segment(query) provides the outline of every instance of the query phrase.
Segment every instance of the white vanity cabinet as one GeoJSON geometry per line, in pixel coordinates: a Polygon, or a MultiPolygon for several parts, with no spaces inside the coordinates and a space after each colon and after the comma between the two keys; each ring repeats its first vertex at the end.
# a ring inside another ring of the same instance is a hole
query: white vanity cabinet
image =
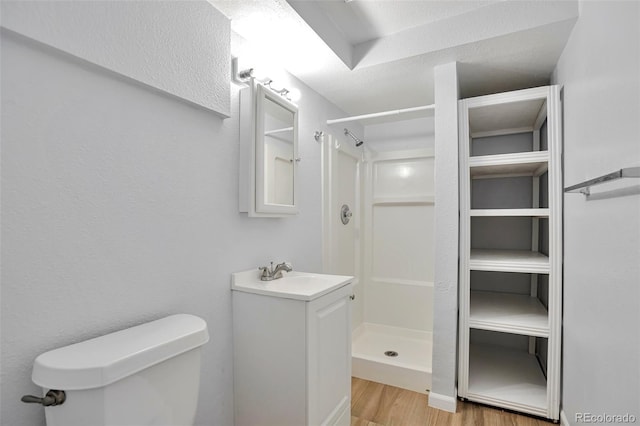
{"type": "Polygon", "coordinates": [[[350,425],[351,363],[351,301],[353,277],[343,276],[305,274],[313,278],[307,281],[302,275],[289,274],[284,278],[268,282],[258,281],[257,270],[234,274],[232,278],[235,426],[272,425],[284,426],[319,425],[350,425]]]}

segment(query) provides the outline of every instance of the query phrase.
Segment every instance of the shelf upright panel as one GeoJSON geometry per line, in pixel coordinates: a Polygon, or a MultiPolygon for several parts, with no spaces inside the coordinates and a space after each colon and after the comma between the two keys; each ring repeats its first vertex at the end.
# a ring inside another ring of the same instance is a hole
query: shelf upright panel
{"type": "Polygon", "coordinates": [[[468,99],[459,101],[458,115],[459,119],[459,206],[460,213],[459,226],[459,326],[458,369],[458,395],[463,398],[468,398],[469,388],[469,368],[470,362],[469,358],[470,330],[469,322],[470,312],[470,264],[471,244],[470,240],[471,228],[471,218],[470,214],[471,200],[471,177],[469,164],[470,158],[470,148],[472,141],[470,133],[468,99]]]}
{"type": "Polygon", "coordinates": [[[548,177],[549,201],[550,216],[549,221],[549,258],[550,264],[548,305],[550,325],[550,334],[548,348],[547,371],[547,401],[549,409],[548,417],[557,420],[559,416],[560,392],[561,345],[562,293],[562,262],[563,256],[562,205],[563,189],[562,166],[562,130],[560,90],[558,85],[548,87],[547,107],[548,111],[547,125],[548,133],[548,143],[550,154],[548,177]]]}

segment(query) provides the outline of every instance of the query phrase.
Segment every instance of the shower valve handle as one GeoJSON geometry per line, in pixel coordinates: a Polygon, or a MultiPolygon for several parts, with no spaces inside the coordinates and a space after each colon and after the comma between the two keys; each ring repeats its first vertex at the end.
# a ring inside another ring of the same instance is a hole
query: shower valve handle
{"type": "Polygon", "coordinates": [[[341,208],[340,214],[340,218],[342,222],[344,225],[348,224],[350,220],[353,215],[348,205],[344,204],[341,208]]]}

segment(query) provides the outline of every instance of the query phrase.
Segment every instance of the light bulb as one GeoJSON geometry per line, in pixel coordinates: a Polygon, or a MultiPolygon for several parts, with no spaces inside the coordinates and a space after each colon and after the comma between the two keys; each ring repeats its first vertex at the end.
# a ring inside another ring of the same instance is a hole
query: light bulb
{"type": "Polygon", "coordinates": [[[266,61],[260,61],[254,65],[254,70],[253,75],[258,81],[263,82],[270,80],[274,80],[276,81],[281,80],[280,75],[281,77],[282,72],[278,67],[271,63],[266,61]]]}
{"type": "Polygon", "coordinates": [[[299,89],[295,88],[291,88],[288,93],[288,98],[293,102],[297,102],[301,97],[301,93],[299,89]]]}
{"type": "Polygon", "coordinates": [[[265,82],[270,80],[269,71],[267,68],[263,67],[257,67],[253,69],[253,73],[252,74],[255,79],[261,82],[265,82]]]}

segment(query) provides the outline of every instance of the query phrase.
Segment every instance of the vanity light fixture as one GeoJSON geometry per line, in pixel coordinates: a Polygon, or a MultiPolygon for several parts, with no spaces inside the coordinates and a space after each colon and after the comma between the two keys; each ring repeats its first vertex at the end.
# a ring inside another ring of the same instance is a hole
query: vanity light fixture
{"type": "Polygon", "coordinates": [[[272,79],[267,79],[267,81],[262,84],[267,87],[276,93],[290,101],[297,101],[300,97],[300,91],[294,88],[290,90],[285,87],[280,88],[274,87],[274,83],[272,79]]]}
{"type": "Polygon", "coordinates": [[[241,70],[238,70],[238,58],[232,58],[232,79],[234,83],[244,86],[246,86],[251,79],[254,79],[281,96],[291,101],[295,102],[300,99],[300,92],[297,88],[288,89],[285,87],[279,88],[273,87],[273,80],[265,74],[261,73],[260,69],[252,68],[254,67],[241,70]]]}
{"type": "Polygon", "coordinates": [[[237,77],[241,82],[243,82],[248,79],[252,77],[253,69],[254,68],[251,68],[238,72],[237,77]]]}
{"type": "Polygon", "coordinates": [[[231,63],[231,76],[232,82],[238,85],[246,87],[248,82],[251,78],[255,78],[262,83],[269,81],[269,79],[267,76],[257,75],[253,67],[244,69],[240,69],[239,58],[233,56],[231,63]]]}
{"type": "Polygon", "coordinates": [[[248,68],[240,71],[235,74],[236,79],[234,81],[237,83],[246,85],[249,79],[253,78],[265,85],[269,87],[273,80],[266,76],[261,75],[257,74],[254,68],[248,68]]]}

